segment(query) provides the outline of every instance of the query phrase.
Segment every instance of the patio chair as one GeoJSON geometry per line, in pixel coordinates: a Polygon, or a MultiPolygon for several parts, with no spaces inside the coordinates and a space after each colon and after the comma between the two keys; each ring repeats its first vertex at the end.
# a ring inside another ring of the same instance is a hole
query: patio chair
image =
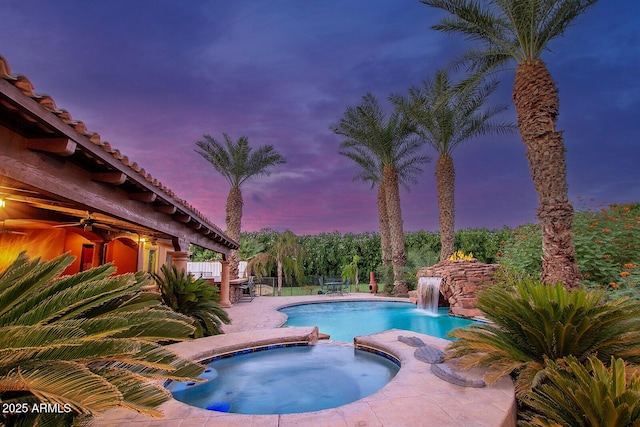
{"type": "Polygon", "coordinates": [[[319,275],[318,280],[320,288],[320,289],[318,292],[318,294],[322,295],[327,293],[327,291],[324,284],[323,277],[319,275]]]}
{"type": "Polygon", "coordinates": [[[333,295],[337,295],[342,293],[342,279],[339,277],[326,277],[324,280],[324,285],[327,294],[333,295]]]}
{"type": "Polygon", "coordinates": [[[350,279],[348,278],[347,278],[340,288],[340,292],[339,290],[340,295],[349,294],[350,283],[350,279]]]}
{"type": "Polygon", "coordinates": [[[239,302],[251,302],[255,297],[255,289],[254,276],[250,276],[246,284],[241,285],[239,289],[242,289],[242,295],[239,302]]]}

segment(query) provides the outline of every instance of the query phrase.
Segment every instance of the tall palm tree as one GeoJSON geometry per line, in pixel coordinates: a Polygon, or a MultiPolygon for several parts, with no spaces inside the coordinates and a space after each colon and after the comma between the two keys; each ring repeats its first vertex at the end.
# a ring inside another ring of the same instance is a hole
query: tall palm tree
{"type": "Polygon", "coordinates": [[[563,34],[572,21],[598,0],[487,0],[482,2],[471,0],[420,0],[424,4],[445,10],[450,15],[432,28],[447,32],[461,33],[471,39],[481,43],[481,48],[475,48],[465,55],[464,59],[470,61],[472,71],[482,73],[503,68],[514,59],[517,65],[512,97],[516,108],[519,131],[526,148],[526,154],[538,199],[537,216],[542,227],[543,243],[543,261],[541,278],[544,283],[562,282],[564,286],[571,288],[579,285],[580,275],[575,256],[572,227],[573,209],[569,201],[567,192],[565,150],[562,133],[554,129],[559,110],[558,90],[541,56],[551,40],[563,34]]]}
{"type": "Polygon", "coordinates": [[[341,154],[351,158],[363,168],[360,179],[373,182],[379,182],[384,194],[389,231],[394,281],[393,294],[403,294],[407,292],[407,285],[403,278],[403,268],[406,263],[406,257],[399,189],[400,184],[415,183],[417,175],[421,172],[421,165],[430,161],[430,157],[418,153],[423,144],[418,138],[413,138],[414,129],[400,113],[394,112],[387,120],[374,95],[367,93],[363,98],[363,102],[355,107],[348,107],[339,122],[331,127],[334,132],[347,138],[341,144],[341,154]]]}
{"type": "Polygon", "coordinates": [[[306,254],[304,249],[298,242],[297,236],[292,232],[288,230],[280,234],[268,251],[254,256],[248,264],[246,269],[256,272],[259,277],[268,274],[274,266],[276,267],[278,296],[282,296],[282,280],[284,276],[289,281],[293,275],[300,284],[304,281],[304,273],[303,264],[306,254]]]}
{"type": "MultiPolygon", "coordinates": [[[[226,232],[230,238],[239,241],[240,237],[243,202],[241,188],[242,184],[251,178],[270,174],[270,170],[273,166],[286,163],[286,158],[279,153],[272,145],[263,145],[258,147],[256,151],[252,152],[253,148],[249,146],[248,138],[243,136],[235,144],[227,134],[223,133],[225,145],[208,135],[203,135],[204,141],[197,141],[196,145],[201,149],[196,151],[206,160],[231,184],[226,205],[226,232]]],[[[233,250],[229,257],[229,278],[238,278],[238,259],[237,250],[233,250]]]]}
{"type": "Polygon", "coordinates": [[[481,79],[476,79],[465,85],[453,86],[447,70],[438,70],[434,79],[423,82],[423,86],[410,88],[408,97],[397,95],[392,96],[391,100],[404,115],[415,124],[418,135],[436,150],[438,154],[435,172],[439,213],[440,235],[441,244],[440,261],[446,260],[453,254],[455,233],[455,204],[454,200],[455,182],[455,170],[452,155],[453,150],[464,142],[482,135],[508,132],[514,129],[514,125],[504,122],[494,122],[490,120],[508,107],[502,105],[491,107],[486,106],[487,99],[497,87],[497,82],[483,83],[481,79]]]}
{"type": "Polygon", "coordinates": [[[339,154],[346,156],[355,162],[361,168],[353,179],[355,181],[371,182],[371,189],[377,186],[377,201],[381,242],[381,247],[382,263],[385,267],[392,265],[391,242],[387,205],[384,188],[382,184],[382,172],[383,168],[379,159],[369,150],[365,148],[356,146],[357,147],[351,147],[350,151],[339,151],[339,154]]]}

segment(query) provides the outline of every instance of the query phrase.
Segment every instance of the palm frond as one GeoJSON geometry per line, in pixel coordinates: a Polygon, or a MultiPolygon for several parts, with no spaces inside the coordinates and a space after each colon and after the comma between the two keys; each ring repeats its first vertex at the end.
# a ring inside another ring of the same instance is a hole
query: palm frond
{"type": "Polygon", "coordinates": [[[397,171],[400,183],[407,188],[416,181],[416,177],[422,172],[422,166],[432,160],[429,156],[416,154],[424,144],[420,139],[411,137],[415,130],[411,122],[396,111],[387,119],[375,96],[368,92],[362,99],[362,103],[357,106],[351,106],[347,107],[343,116],[337,124],[332,125],[330,129],[337,134],[345,137],[340,146],[339,154],[349,158],[361,167],[354,179],[372,183],[372,188],[382,182],[382,172],[385,165],[393,165],[397,171]]]}
{"type": "Polygon", "coordinates": [[[555,360],[572,355],[582,362],[595,355],[605,363],[613,356],[624,357],[632,363],[640,363],[640,302],[624,299],[605,301],[602,292],[588,292],[584,290],[567,291],[561,285],[547,286],[534,281],[524,281],[511,288],[496,287],[479,294],[478,307],[491,322],[452,331],[449,335],[458,339],[449,345],[448,357],[461,357],[465,366],[487,366],[494,378],[511,373],[521,373],[517,390],[527,392],[531,387],[531,382],[544,365],[546,359],[555,360]]]}
{"type": "Polygon", "coordinates": [[[15,306],[32,298],[37,298],[38,291],[45,289],[51,280],[62,273],[67,266],[71,264],[74,259],[66,255],[62,255],[48,262],[40,263],[40,259],[28,260],[26,253],[22,252],[17,258],[0,276],[0,326],[8,324],[12,319],[6,315],[8,311],[13,310],[15,306]]]}
{"type": "MultiPolygon", "coordinates": [[[[14,297],[13,303],[5,300],[0,320],[0,399],[4,401],[19,396],[25,401],[67,404],[76,412],[54,419],[68,422],[80,413],[95,414],[118,405],[155,415],[159,413],[153,409],[163,401],[165,393],[152,384],[141,382],[134,388],[121,387],[131,400],[123,403],[123,396],[113,384],[120,383],[115,377],[109,381],[95,373],[100,369],[114,368],[122,377],[121,382],[134,384],[132,378],[147,379],[174,378],[184,380],[197,377],[203,370],[203,366],[181,358],[156,343],[160,341],[187,339],[194,329],[189,318],[160,305],[159,296],[139,290],[149,280],[145,274],[110,276],[112,269],[108,266],[87,271],[78,275],[59,277],[72,258],[65,256],[49,261],[29,260],[23,254],[0,275],[2,298],[14,297]]],[[[10,415],[10,423],[49,422],[44,418],[22,417],[10,415]]],[[[206,294],[205,290],[190,289],[198,295],[206,294]]]]}
{"type": "Polygon", "coordinates": [[[28,391],[41,401],[46,402],[57,403],[61,405],[68,404],[78,413],[97,414],[116,407],[122,398],[121,393],[111,384],[99,375],[94,374],[81,364],[75,363],[58,361],[32,368],[15,370],[0,378],[0,392],[28,391]]]}
{"type": "Polygon", "coordinates": [[[248,138],[242,135],[235,144],[228,134],[223,133],[225,143],[224,145],[209,135],[204,135],[204,141],[197,141],[196,145],[201,149],[196,151],[216,169],[228,181],[232,188],[240,188],[244,182],[256,176],[269,175],[272,167],[286,163],[286,158],[282,155],[271,145],[260,146],[254,151],[249,145],[248,138]]]}
{"type": "Polygon", "coordinates": [[[161,417],[162,413],[156,408],[171,398],[171,394],[163,387],[147,381],[144,376],[133,374],[126,370],[113,367],[92,367],[91,370],[105,379],[118,389],[122,396],[122,400],[120,406],[136,411],[148,416],[157,417],[161,417]]]}
{"type": "Polygon", "coordinates": [[[448,15],[431,28],[448,33],[458,33],[481,45],[483,50],[494,52],[501,52],[501,56],[507,56],[520,62],[539,58],[543,51],[547,49],[550,41],[562,35],[576,18],[597,2],[597,0],[497,0],[483,3],[473,0],[420,0],[426,5],[444,10],[448,15]]]}

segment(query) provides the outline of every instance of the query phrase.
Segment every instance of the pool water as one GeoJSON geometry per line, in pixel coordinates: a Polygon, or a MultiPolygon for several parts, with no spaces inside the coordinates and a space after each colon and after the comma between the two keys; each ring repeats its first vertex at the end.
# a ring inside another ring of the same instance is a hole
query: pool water
{"type": "Polygon", "coordinates": [[[283,347],[248,353],[216,360],[207,365],[207,371],[202,375],[208,382],[200,383],[188,383],[172,382],[166,385],[176,399],[193,406],[213,410],[243,414],[281,414],[307,412],[336,407],[358,400],[375,392],[388,383],[398,373],[399,365],[390,359],[345,345],[320,344],[312,346],[283,347]]]}
{"type": "Polygon", "coordinates": [[[329,334],[331,340],[351,342],[355,336],[366,335],[394,328],[407,330],[441,338],[446,338],[446,334],[453,329],[470,325],[475,321],[449,316],[447,308],[440,308],[437,316],[432,315],[410,303],[382,301],[343,301],[339,302],[315,303],[290,306],[279,310],[288,316],[285,326],[318,326],[319,332],[329,334]]]}

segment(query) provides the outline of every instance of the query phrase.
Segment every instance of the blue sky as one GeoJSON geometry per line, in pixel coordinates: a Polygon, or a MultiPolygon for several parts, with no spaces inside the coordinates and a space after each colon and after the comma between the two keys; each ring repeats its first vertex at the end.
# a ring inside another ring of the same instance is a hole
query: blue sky
{"type": "MultiPolygon", "coordinates": [[[[247,135],[252,145],[271,144],[289,160],[270,175],[245,184],[243,229],[250,231],[267,227],[296,233],[377,231],[376,192],[364,183],[352,181],[357,167],[337,153],[341,139],[329,130],[349,105],[355,105],[370,91],[389,109],[387,98],[391,93],[404,93],[448,64],[469,45],[461,37],[439,33],[430,28],[442,15],[415,0],[353,0],[199,1],[182,2],[155,0],[92,2],[77,0],[4,0],[0,5],[0,54],[8,60],[13,73],[27,75],[38,93],[50,94],[58,105],[134,161],[223,228],[228,184],[193,150],[204,133],[220,139],[224,131],[234,139],[247,135]]],[[[640,201],[640,2],[624,0],[601,1],[574,22],[562,38],[552,41],[543,57],[560,91],[560,114],[557,129],[564,131],[570,197],[579,208],[578,197],[592,204],[640,201]]],[[[514,226],[535,220],[536,198],[519,134],[506,137],[481,137],[457,148],[453,154],[456,170],[456,228],[514,226]]],[[[434,161],[426,166],[418,184],[401,194],[405,230],[438,230],[434,161]]],[[[511,99],[513,71],[500,73],[501,85],[491,101],[510,105],[505,118],[516,121],[511,99]]],[[[432,148],[424,150],[435,158],[432,148]]]]}

